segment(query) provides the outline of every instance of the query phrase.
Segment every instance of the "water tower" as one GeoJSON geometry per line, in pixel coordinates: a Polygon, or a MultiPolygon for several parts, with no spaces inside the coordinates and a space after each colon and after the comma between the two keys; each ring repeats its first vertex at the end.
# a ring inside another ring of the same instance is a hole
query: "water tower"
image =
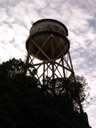
{"type": "Polygon", "coordinates": [[[59,78],[67,78],[72,79],[70,78],[74,77],[74,73],[72,63],[69,48],[70,50],[70,43],[68,39],[67,40],[68,32],[68,31],[65,25],[58,21],[53,19],[44,19],[34,22],[30,30],[30,34],[26,42],[26,48],[28,53],[27,56],[26,63],[31,63],[33,66],[35,70],[33,70],[33,72],[35,76],[40,82],[42,85],[43,83],[43,81],[47,78],[54,79],[52,80],[59,78]]]}

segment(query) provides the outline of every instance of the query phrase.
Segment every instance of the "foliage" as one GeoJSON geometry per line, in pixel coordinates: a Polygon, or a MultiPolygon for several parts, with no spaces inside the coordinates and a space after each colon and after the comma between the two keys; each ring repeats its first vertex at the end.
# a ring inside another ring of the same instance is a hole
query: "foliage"
{"type": "Polygon", "coordinates": [[[46,94],[51,94],[53,96],[61,96],[68,101],[73,109],[79,112],[79,111],[83,111],[82,104],[83,106],[84,101],[86,101],[87,97],[88,99],[89,93],[84,93],[88,91],[88,83],[87,85],[86,81],[82,75],[82,77],[78,76],[76,76],[74,80],[74,78],[70,79],[66,78],[59,78],[52,80],[49,78],[45,79],[44,82],[44,86],[42,86],[43,89],[46,94]]]}
{"type": "Polygon", "coordinates": [[[74,85],[74,80],[72,81],[71,82],[69,86],[73,88],[70,90],[70,91],[72,95],[73,99],[74,107],[74,109],[79,111],[83,111],[83,110],[82,106],[83,108],[86,103],[87,105],[87,99],[89,96],[89,91],[88,93],[89,88],[87,83],[86,82],[85,78],[83,76],[79,77],[81,76],[76,76],[76,80],[74,85]]]}
{"type": "MultiPolygon", "coordinates": [[[[44,88],[38,88],[38,82],[31,71],[30,68],[32,68],[32,65],[27,65],[21,60],[12,59],[12,60],[5,62],[0,65],[0,127],[5,128],[17,128],[21,127],[26,128],[35,127],[33,128],[44,127],[50,127],[52,126],[56,127],[73,128],[84,128],[85,126],[81,117],[78,112],[74,111],[72,107],[71,100],[70,100],[72,96],[78,99],[77,90],[74,90],[75,86],[73,81],[70,82],[70,84],[67,84],[68,80],[60,79],[58,85],[60,86],[59,88],[60,92],[60,94],[57,88],[56,89],[56,94],[58,95],[52,96],[52,91],[48,91],[47,88],[47,84],[45,84],[44,88]],[[30,75],[25,75],[26,68],[28,68],[30,75]],[[65,87],[67,87],[69,91],[65,93],[65,87]],[[63,87],[61,90],[60,87],[63,87]],[[71,97],[70,95],[71,93],[72,95],[71,97]],[[66,80],[66,85],[65,83],[66,80]]],[[[77,85],[79,86],[80,102],[83,101],[82,96],[85,98],[85,96],[82,90],[85,91],[82,87],[84,83],[85,82],[81,83],[80,85],[80,78],[78,78],[77,85]]],[[[48,87],[50,88],[53,81],[50,81],[50,83],[48,87]]],[[[81,81],[82,82],[82,78],[81,81]]]]}

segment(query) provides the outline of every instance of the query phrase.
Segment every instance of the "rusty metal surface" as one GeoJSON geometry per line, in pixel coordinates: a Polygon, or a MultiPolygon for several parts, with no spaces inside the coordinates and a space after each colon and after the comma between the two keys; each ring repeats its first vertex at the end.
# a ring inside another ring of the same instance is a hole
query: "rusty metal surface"
{"type": "Polygon", "coordinates": [[[30,30],[30,36],[32,36],[38,33],[43,32],[52,32],[60,34],[63,36],[68,36],[68,31],[65,25],[60,22],[56,20],[50,19],[42,19],[44,20],[40,20],[34,23],[30,30]]]}
{"type": "Polygon", "coordinates": [[[26,42],[26,48],[29,53],[30,50],[31,55],[41,60],[43,60],[47,61],[51,59],[54,59],[55,60],[59,58],[64,56],[68,51],[70,46],[70,42],[69,41],[66,37],[68,35],[68,31],[66,27],[60,22],[55,20],[50,19],[44,20],[45,19],[38,21],[34,23],[30,31],[30,33],[29,37],[26,42]]]}
{"type": "Polygon", "coordinates": [[[28,52],[30,47],[31,47],[31,55],[41,60],[47,60],[47,59],[41,51],[40,52],[39,49],[33,44],[32,40],[34,40],[34,41],[50,59],[54,59],[55,60],[59,58],[64,56],[68,51],[70,46],[70,44],[67,38],[65,37],[59,36],[61,35],[54,34],[55,40],[56,40],[55,42],[53,38],[49,39],[43,47],[42,46],[46,40],[49,36],[49,33],[39,33],[39,34],[29,38],[28,39],[26,43],[26,48],[28,52]],[[53,48],[52,50],[52,45],[54,45],[54,57],[52,57],[52,52],[53,48]],[[37,55],[35,54],[39,51],[39,53],[37,55]]]}

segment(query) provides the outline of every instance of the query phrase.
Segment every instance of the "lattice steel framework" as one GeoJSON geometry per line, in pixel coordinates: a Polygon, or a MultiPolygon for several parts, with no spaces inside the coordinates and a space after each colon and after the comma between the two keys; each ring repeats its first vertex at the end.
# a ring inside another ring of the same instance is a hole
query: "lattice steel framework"
{"type": "Polygon", "coordinates": [[[55,45],[58,43],[55,38],[53,34],[50,34],[48,38],[42,43],[42,46],[39,46],[32,38],[30,43],[29,45],[28,52],[26,60],[26,63],[31,63],[34,69],[33,68],[33,72],[35,76],[40,82],[42,85],[43,83],[43,81],[47,78],[53,79],[62,78],[67,78],[71,79],[73,76],[75,79],[73,67],[70,54],[70,53],[69,49],[66,54],[64,55],[66,56],[60,57],[63,51],[64,54],[64,49],[66,52],[67,46],[62,50],[61,51],[58,55],[58,56],[54,58],[55,50],[55,45]],[[51,58],[43,51],[43,47],[47,44],[50,39],[51,43],[51,50],[50,48],[51,54],[51,58]],[[35,57],[41,52],[46,58],[46,60],[39,60],[35,57]],[[37,51],[37,52],[33,57],[32,52],[32,44],[34,44],[38,50],[37,51]],[[60,59],[57,59],[58,58],[60,59]]]}

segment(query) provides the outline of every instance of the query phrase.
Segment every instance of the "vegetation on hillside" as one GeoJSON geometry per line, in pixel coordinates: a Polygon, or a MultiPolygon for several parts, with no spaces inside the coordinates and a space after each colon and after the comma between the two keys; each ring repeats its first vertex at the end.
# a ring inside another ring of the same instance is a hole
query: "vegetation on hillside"
{"type": "Polygon", "coordinates": [[[45,80],[45,84],[42,86],[34,76],[33,72],[29,69],[31,69],[32,65],[28,64],[27,66],[22,60],[20,60],[13,59],[8,61],[1,64],[0,67],[0,127],[3,128],[28,128],[32,127],[36,128],[41,127],[45,128],[46,127],[56,127],[61,128],[59,127],[70,128],[87,128],[89,127],[88,122],[84,116],[86,116],[86,114],[82,114],[83,112],[83,102],[86,100],[87,96],[85,93],[85,90],[87,86],[86,82],[84,78],[84,77],[77,76],[76,79],[76,83],[73,78],[70,82],[68,79],[59,78],[61,79],[56,79],[53,81],[51,80],[45,80]],[[54,81],[55,86],[55,95],[53,95],[53,90],[52,85],[54,81]],[[30,71],[28,75],[25,74],[26,68],[30,71]],[[82,112],[81,114],[79,113],[82,112]]]}

